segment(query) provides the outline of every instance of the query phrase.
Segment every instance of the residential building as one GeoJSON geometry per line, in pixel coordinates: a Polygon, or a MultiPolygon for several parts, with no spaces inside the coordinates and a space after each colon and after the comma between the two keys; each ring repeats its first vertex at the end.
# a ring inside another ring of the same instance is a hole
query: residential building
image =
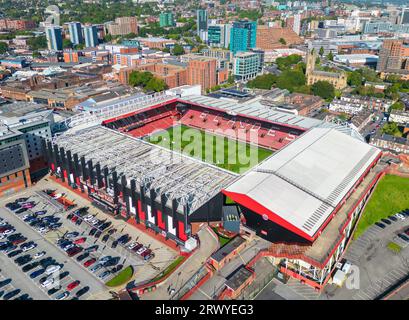
{"type": "Polygon", "coordinates": [[[400,22],[400,24],[409,24],[409,8],[403,8],[402,11],[400,22]]]}
{"type": "Polygon", "coordinates": [[[12,31],[17,30],[27,30],[34,29],[36,28],[36,24],[34,21],[28,20],[15,19],[11,19],[3,18],[5,19],[0,19],[0,30],[8,30],[12,31]]]}
{"type": "Polygon", "coordinates": [[[402,137],[396,137],[391,135],[385,134],[377,134],[379,135],[372,136],[370,140],[370,144],[385,150],[397,153],[409,154],[409,139],[402,137]]]}
{"type": "Polygon", "coordinates": [[[402,70],[409,72],[409,45],[405,44],[402,39],[385,39],[379,54],[379,59],[377,65],[377,70],[384,72],[399,72],[402,70]]]}
{"type": "Polygon", "coordinates": [[[231,25],[229,24],[216,24],[214,25],[209,25],[208,27],[207,38],[208,44],[212,47],[228,48],[230,44],[230,37],[231,25]]]}
{"type": "Polygon", "coordinates": [[[233,23],[230,35],[231,35],[230,40],[230,49],[234,55],[238,52],[245,51],[256,47],[257,26],[257,22],[251,21],[238,21],[233,23]]]}
{"type": "Polygon", "coordinates": [[[132,33],[136,34],[138,33],[138,29],[137,18],[135,17],[120,17],[115,19],[115,22],[111,22],[107,24],[107,27],[108,33],[114,36],[117,35],[126,35],[132,33]]]}
{"type": "Polygon", "coordinates": [[[84,29],[85,45],[87,48],[90,47],[94,47],[98,46],[99,41],[98,40],[98,34],[97,27],[93,25],[89,26],[85,26],[84,29]]]}
{"type": "Polygon", "coordinates": [[[399,110],[392,110],[389,117],[389,121],[399,123],[397,124],[405,125],[409,123],[409,111],[399,110]]]}
{"type": "Polygon", "coordinates": [[[202,92],[206,92],[206,90],[211,88],[217,85],[217,59],[208,57],[191,55],[187,55],[183,58],[187,60],[187,84],[190,85],[200,84],[201,86],[202,92]]]}
{"type": "Polygon", "coordinates": [[[50,26],[46,28],[46,36],[48,45],[48,49],[54,51],[58,51],[63,49],[62,28],[59,26],[50,26]]]}
{"type": "Polygon", "coordinates": [[[172,12],[161,12],[159,16],[159,21],[160,27],[170,27],[175,25],[175,23],[174,16],[172,12]]]}
{"type": "Polygon", "coordinates": [[[197,22],[197,35],[200,35],[200,32],[203,31],[207,31],[208,29],[208,21],[207,10],[202,9],[198,9],[196,13],[197,17],[196,24],[197,22]]]}
{"type": "Polygon", "coordinates": [[[70,40],[73,45],[77,45],[83,43],[82,29],[81,24],[80,22],[69,22],[68,25],[70,40]]]}
{"type": "Polygon", "coordinates": [[[298,93],[292,93],[285,97],[284,101],[295,108],[294,110],[296,115],[307,116],[312,112],[320,109],[324,105],[324,101],[321,97],[306,94],[298,93]]]}

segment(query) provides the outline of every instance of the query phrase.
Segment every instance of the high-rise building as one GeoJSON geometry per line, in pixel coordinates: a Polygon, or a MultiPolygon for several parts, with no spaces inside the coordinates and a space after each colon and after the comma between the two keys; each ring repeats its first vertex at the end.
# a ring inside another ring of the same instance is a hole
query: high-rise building
{"type": "Polygon", "coordinates": [[[229,24],[216,24],[214,25],[209,25],[208,28],[208,44],[213,47],[215,47],[228,48],[230,43],[230,35],[231,25],[229,24]]]}
{"type": "Polygon", "coordinates": [[[81,43],[83,43],[82,31],[80,22],[71,22],[69,23],[68,24],[69,33],[70,37],[70,40],[73,45],[77,45],[81,43]]]}
{"type": "Polygon", "coordinates": [[[200,10],[197,10],[197,35],[200,35],[200,31],[207,31],[208,27],[208,22],[207,11],[202,9],[198,9],[200,10]]]}
{"type": "Polygon", "coordinates": [[[294,32],[298,35],[300,34],[301,28],[301,15],[299,14],[295,14],[297,15],[294,15],[293,27],[292,28],[294,32]]]}
{"type": "Polygon", "coordinates": [[[59,26],[50,26],[46,28],[46,35],[48,47],[49,50],[57,51],[63,49],[62,30],[63,29],[59,26]]]}
{"type": "Polygon", "coordinates": [[[97,26],[93,25],[91,26],[85,26],[84,28],[85,46],[88,47],[96,47],[98,44],[98,33],[97,26]]]}
{"type": "Polygon", "coordinates": [[[159,17],[159,21],[160,27],[167,27],[174,26],[175,24],[174,16],[172,12],[162,12],[164,13],[160,13],[159,17]]]}
{"type": "Polygon", "coordinates": [[[404,8],[403,10],[402,8],[402,13],[400,23],[403,24],[409,24],[409,8],[404,8]]]}
{"type": "Polygon", "coordinates": [[[252,48],[256,48],[256,42],[257,22],[249,21],[238,21],[234,22],[230,33],[230,50],[235,54],[241,51],[246,51],[252,48]]]}
{"type": "Polygon", "coordinates": [[[385,39],[379,53],[379,59],[377,63],[377,70],[383,72],[393,71],[396,72],[403,69],[409,70],[409,46],[405,45],[402,39],[385,39]]]}

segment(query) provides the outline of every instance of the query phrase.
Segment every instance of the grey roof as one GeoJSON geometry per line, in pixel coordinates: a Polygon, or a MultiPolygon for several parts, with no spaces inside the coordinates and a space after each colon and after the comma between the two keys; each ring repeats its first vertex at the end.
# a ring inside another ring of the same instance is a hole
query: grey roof
{"type": "Polygon", "coordinates": [[[210,257],[218,262],[222,261],[223,259],[239,247],[246,241],[245,239],[239,236],[237,236],[234,238],[215,252],[210,257]]]}

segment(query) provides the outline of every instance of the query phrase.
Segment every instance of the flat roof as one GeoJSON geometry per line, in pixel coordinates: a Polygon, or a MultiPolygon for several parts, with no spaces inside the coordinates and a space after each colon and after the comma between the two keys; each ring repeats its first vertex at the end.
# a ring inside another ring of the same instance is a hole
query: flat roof
{"type": "Polygon", "coordinates": [[[238,290],[242,285],[244,283],[251,277],[252,277],[253,273],[243,265],[241,265],[241,266],[228,276],[225,285],[229,288],[234,291],[238,290]]]}
{"type": "Polygon", "coordinates": [[[211,255],[211,258],[219,262],[221,261],[232,252],[235,250],[246,241],[245,239],[240,236],[236,236],[230,241],[215,252],[211,255]]]}
{"type": "Polygon", "coordinates": [[[330,128],[313,128],[305,133],[242,176],[224,191],[230,198],[293,232],[311,241],[315,239],[318,232],[334,210],[367,169],[380,154],[380,150],[366,143],[330,128]]]}

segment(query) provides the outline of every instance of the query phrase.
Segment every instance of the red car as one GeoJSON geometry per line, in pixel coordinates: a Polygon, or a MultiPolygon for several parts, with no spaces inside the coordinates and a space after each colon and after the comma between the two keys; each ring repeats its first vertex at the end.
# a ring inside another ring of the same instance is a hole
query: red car
{"type": "Polygon", "coordinates": [[[78,220],[78,216],[76,216],[74,215],[71,220],[72,222],[76,222],[78,220]]]}
{"type": "Polygon", "coordinates": [[[69,257],[73,257],[75,255],[79,253],[83,250],[83,248],[76,246],[74,247],[73,247],[67,250],[67,253],[69,257]]]}
{"type": "Polygon", "coordinates": [[[85,242],[87,238],[86,237],[82,237],[82,238],[77,239],[73,242],[76,244],[81,244],[85,242]]]}
{"type": "Polygon", "coordinates": [[[406,235],[409,235],[409,229],[408,229],[404,231],[406,235]]]}
{"type": "Polygon", "coordinates": [[[74,281],[67,286],[67,290],[70,291],[77,287],[80,283],[80,282],[81,281],[77,280],[75,281],[74,281]]]}
{"type": "Polygon", "coordinates": [[[86,268],[90,266],[96,262],[96,259],[94,258],[92,258],[90,259],[85,262],[84,261],[84,265],[83,263],[84,267],[86,267],[86,268]]]}

